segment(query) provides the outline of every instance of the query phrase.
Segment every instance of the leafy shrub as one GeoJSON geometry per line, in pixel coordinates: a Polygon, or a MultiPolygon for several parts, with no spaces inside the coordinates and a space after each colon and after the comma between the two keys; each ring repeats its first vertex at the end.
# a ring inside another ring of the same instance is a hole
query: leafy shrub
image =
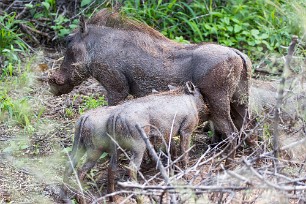
{"type": "Polygon", "coordinates": [[[36,24],[31,24],[31,23],[28,25],[34,29],[38,29],[41,28],[44,32],[49,34],[52,39],[47,39],[50,40],[54,40],[58,38],[62,38],[69,34],[72,30],[76,28],[78,23],[78,19],[71,19],[67,17],[69,16],[65,16],[62,14],[58,14],[55,0],[46,0],[44,1],[26,5],[29,9],[34,19],[38,22],[43,19],[45,20],[45,24],[42,28],[40,25],[36,24]]]}
{"type": "Polygon", "coordinates": [[[192,1],[179,1],[175,0],[165,1],[154,1],[128,0],[124,2],[123,12],[139,20],[145,21],[149,25],[154,27],[168,37],[172,39],[181,36],[185,39],[193,42],[214,41],[227,46],[235,47],[246,52],[255,60],[261,59],[266,51],[273,51],[282,52],[281,46],[289,43],[292,34],[298,35],[302,33],[302,29],[289,16],[294,14],[294,9],[287,1],[281,0],[268,1],[266,0],[248,1],[244,0],[218,1],[207,0],[203,1],[198,0],[192,1]]]}

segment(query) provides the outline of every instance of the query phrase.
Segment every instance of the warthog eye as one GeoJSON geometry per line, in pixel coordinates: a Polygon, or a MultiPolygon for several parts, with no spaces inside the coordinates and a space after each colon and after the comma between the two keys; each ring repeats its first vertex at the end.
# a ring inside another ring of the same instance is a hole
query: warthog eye
{"type": "Polygon", "coordinates": [[[53,83],[55,82],[55,80],[53,76],[49,76],[48,78],[48,82],[53,83]]]}
{"type": "Polygon", "coordinates": [[[66,46],[71,42],[74,36],[74,34],[70,34],[64,38],[64,43],[65,41],[66,46]]]}

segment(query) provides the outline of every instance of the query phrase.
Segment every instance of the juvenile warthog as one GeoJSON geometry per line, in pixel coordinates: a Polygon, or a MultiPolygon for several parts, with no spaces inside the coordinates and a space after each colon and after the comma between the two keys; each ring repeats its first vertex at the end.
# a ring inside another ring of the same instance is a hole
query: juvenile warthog
{"type": "Polygon", "coordinates": [[[135,127],[136,123],[142,127],[148,136],[162,136],[167,139],[171,135],[180,135],[180,148],[182,153],[185,153],[182,160],[185,167],[188,161],[188,154],[186,151],[189,146],[191,134],[199,122],[199,118],[205,120],[207,116],[208,112],[200,92],[191,82],[187,82],[185,87],[179,88],[172,91],[159,93],[128,101],[119,105],[110,107],[104,107],[88,112],[80,118],[76,125],[75,137],[71,154],[72,164],[68,163],[64,176],[64,181],[67,181],[68,176],[70,175],[78,160],[86,152],[87,158],[80,171],[80,177],[82,180],[87,171],[91,169],[104,151],[110,152],[111,157],[108,180],[108,193],[114,192],[114,177],[117,166],[117,144],[123,149],[132,152],[129,171],[132,178],[136,180],[136,171],[139,169],[146,147],[145,143],[135,127]]]}
{"type": "MultiPolygon", "coordinates": [[[[228,137],[242,127],[244,118],[248,118],[247,113],[249,90],[249,82],[251,74],[251,62],[247,56],[235,49],[215,44],[179,44],[165,37],[160,33],[146,25],[124,18],[117,13],[104,8],[85,24],[84,19],[80,19],[80,28],[70,35],[68,39],[68,45],[64,60],[59,70],[52,74],[48,80],[53,94],[58,95],[70,92],[74,86],[78,85],[90,76],[96,78],[104,87],[107,91],[107,97],[109,105],[114,105],[126,98],[128,94],[138,97],[150,94],[152,89],[159,91],[166,90],[168,84],[182,85],[187,81],[192,81],[200,90],[206,99],[212,114],[210,120],[212,120],[216,129],[228,137]]],[[[236,144],[233,140],[231,147],[236,144]]],[[[234,150],[231,158],[234,159],[234,150]]]]}
{"type": "MultiPolygon", "coordinates": [[[[303,83],[295,81],[291,82],[289,81],[284,85],[284,90],[282,102],[280,109],[280,118],[282,122],[288,123],[292,123],[296,121],[299,117],[303,117],[303,114],[305,114],[306,104],[306,83],[303,83]]],[[[252,85],[250,89],[250,110],[254,116],[258,115],[259,116],[263,116],[265,112],[270,112],[272,116],[273,112],[274,113],[273,109],[275,108],[277,101],[278,90],[279,86],[279,82],[275,81],[270,81],[252,80],[252,85]]]]}

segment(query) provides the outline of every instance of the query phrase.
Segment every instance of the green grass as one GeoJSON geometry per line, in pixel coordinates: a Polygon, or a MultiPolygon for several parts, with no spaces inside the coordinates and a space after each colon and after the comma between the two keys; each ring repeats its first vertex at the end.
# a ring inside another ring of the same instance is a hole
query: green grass
{"type": "Polygon", "coordinates": [[[38,109],[34,111],[33,104],[33,98],[31,95],[32,88],[31,87],[35,81],[34,76],[31,70],[32,63],[34,58],[29,58],[23,69],[18,68],[15,72],[15,76],[7,77],[0,82],[0,122],[4,122],[8,121],[16,123],[20,127],[30,131],[33,128],[32,123],[40,118],[43,112],[44,108],[42,107],[34,107],[38,109]]]}

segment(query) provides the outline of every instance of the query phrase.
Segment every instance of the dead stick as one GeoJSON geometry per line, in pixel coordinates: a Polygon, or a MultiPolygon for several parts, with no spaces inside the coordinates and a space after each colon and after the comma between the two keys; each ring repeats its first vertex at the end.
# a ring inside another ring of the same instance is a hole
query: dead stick
{"type": "Polygon", "coordinates": [[[27,29],[33,32],[46,37],[50,39],[51,38],[48,34],[33,28],[24,24],[20,24],[22,23],[19,24],[22,28],[27,29]]]}
{"type": "Polygon", "coordinates": [[[169,183],[169,177],[168,177],[165,169],[161,162],[158,158],[158,156],[154,149],[154,148],[150,142],[143,129],[137,124],[135,127],[136,127],[139,133],[143,139],[146,144],[148,150],[151,155],[157,164],[158,167],[160,171],[162,176],[166,182],[166,185],[170,184],[169,183]]]}
{"type": "MultiPolygon", "coordinates": [[[[164,179],[166,183],[166,185],[171,186],[171,184],[168,176],[164,167],[161,162],[158,158],[158,156],[154,149],[154,148],[150,142],[144,131],[139,125],[140,124],[136,124],[136,126],[135,126],[146,145],[149,152],[157,164],[158,167],[160,171],[162,176],[164,179]]],[[[171,203],[176,203],[176,200],[174,195],[171,195],[171,203]]]]}
{"type": "Polygon", "coordinates": [[[185,185],[177,186],[159,186],[155,185],[145,186],[137,184],[130,182],[118,182],[118,186],[119,185],[126,188],[135,188],[145,190],[155,190],[166,191],[164,190],[174,191],[178,189],[183,190],[187,190],[206,191],[229,191],[234,190],[238,191],[251,189],[249,187],[243,186],[206,186],[202,185],[196,186],[189,185],[183,186],[185,185]]]}
{"type": "Polygon", "coordinates": [[[24,25],[20,23],[19,25],[22,31],[29,35],[29,36],[36,44],[40,44],[39,40],[33,35],[27,27],[27,26],[24,25]]]}
{"type": "Polygon", "coordinates": [[[288,49],[288,53],[285,58],[285,65],[284,69],[280,83],[277,96],[277,100],[276,105],[274,111],[274,121],[273,128],[274,132],[273,137],[273,146],[275,161],[276,171],[278,171],[279,166],[278,162],[279,154],[279,131],[278,127],[280,118],[279,113],[281,105],[283,101],[284,89],[285,83],[287,76],[287,74],[290,69],[290,64],[294,50],[295,45],[296,45],[298,39],[297,36],[293,36],[290,44],[288,49]]]}

